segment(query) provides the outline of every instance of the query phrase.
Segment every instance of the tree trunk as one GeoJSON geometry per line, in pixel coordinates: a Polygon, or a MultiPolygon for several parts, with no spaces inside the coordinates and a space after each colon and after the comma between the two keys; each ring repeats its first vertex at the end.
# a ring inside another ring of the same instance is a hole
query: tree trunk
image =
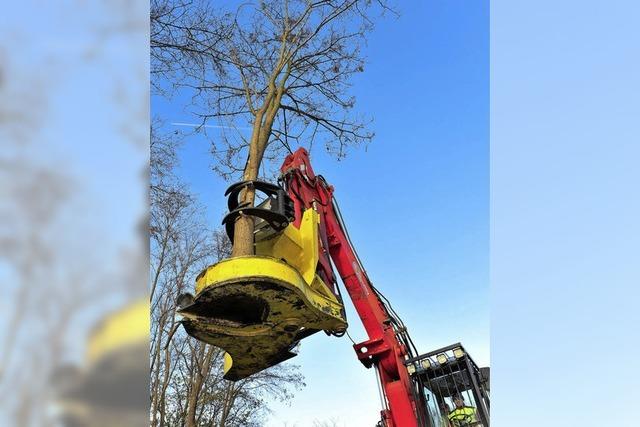
{"type": "MultiPolygon", "coordinates": [[[[272,86],[270,92],[267,96],[265,104],[256,116],[249,148],[249,156],[244,170],[243,180],[256,180],[258,176],[261,162],[271,134],[275,117],[280,107],[280,103],[284,92],[284,85],[286,77],[282,80],[279,87],[275,88],[275,76],[272,81],[272,86]]],[[[253,217],[241,215],[236,221],[234,227],[234,238],[232,256],[254,255],[254,222],[253,217]]],[[[254,207],[255,195],[255,189],[248,187],[241,193],[241,202],[244,203],[248,202],[250,207],[254,207]]]]}
{"type": "MultiPolygon", "coordinates": [[[[234,227],[234,237],[232,253],[232,257],[254,254],[254,219],[250,216],[241,215],[236,221],[234,227]]],[[[256,180],[258,175],[259,166],[259,162],[254,160],[253,149],[244,173],[243,180],[256,180]]],[[[246,187],[241,194],[241,203],[248,203],[250,208],[254,206],[255,196],[255,189],[251,187],[246,187]]]]}
{"type": "MultiPolygon", "coordinates": [[[[268,130],[261,126],[262,118],[262,113],[256,117],[256,124],[254,128],[250,144],[249,155],[243,176],[243,181],[253,180],[257,179],[268,136],[271,131],[270,126],[268,130]]],[[[234,227],[234,239],[232,253],[232,257],[254,254],[254,219],[250,216],[241,215],[236,221],[234,227]]],[[[252,187],[246,187],[241,194],[241,203],[248,203],[248,207],[253,207],[255,199],[255,189],[252,187]]]]}

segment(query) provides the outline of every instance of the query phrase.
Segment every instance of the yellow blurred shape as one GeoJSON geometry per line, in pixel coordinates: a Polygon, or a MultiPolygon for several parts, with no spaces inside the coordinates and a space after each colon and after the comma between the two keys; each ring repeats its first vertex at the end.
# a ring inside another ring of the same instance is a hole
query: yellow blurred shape
{"type": "Polygon", "coordinates": [[[87,348],[87,362],[90,364],[108,354],[130,345],[134,345],[149,341],[150,327],[150,305],[148,300],[144,299],[115,312],[103,320],[103,321],[90,336],[87,348]]]}

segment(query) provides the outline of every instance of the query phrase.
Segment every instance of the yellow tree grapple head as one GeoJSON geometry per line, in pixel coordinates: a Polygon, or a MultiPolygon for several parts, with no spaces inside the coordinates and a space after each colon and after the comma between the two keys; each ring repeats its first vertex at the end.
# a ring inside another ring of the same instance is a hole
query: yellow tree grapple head
{"type": "Polygon", "coordinates": [[[225,358],[225,379],[239,380],[295,356],[292,350],[301,339],[320,330],[331,332],[343,332],[346,328],[343,305],[316,273],[318,258],[318,228],[319,216],[312,208],[304,213],[300,228],[289,225],[281,232],[261,241],[256,244],[256,256],[246,256],[229,258],[207,268],[196,278],[196,295],[192,303],[178,310],[183,317],[182,323],[189,334],[200,340],[224,349],[229,354],[225,358]]]}

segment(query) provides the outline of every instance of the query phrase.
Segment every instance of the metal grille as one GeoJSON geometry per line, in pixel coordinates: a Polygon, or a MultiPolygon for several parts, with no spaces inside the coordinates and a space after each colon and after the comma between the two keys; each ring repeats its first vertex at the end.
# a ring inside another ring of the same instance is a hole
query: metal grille
{"type": "Polygon", "coordinates": [[[458,343],[408,360],[405,364],[414,383],[416,397],[424,403],[423,425],[429,427],[489,427],[489,368],[479,368],[467,353],[465,349],[458,343]]]}

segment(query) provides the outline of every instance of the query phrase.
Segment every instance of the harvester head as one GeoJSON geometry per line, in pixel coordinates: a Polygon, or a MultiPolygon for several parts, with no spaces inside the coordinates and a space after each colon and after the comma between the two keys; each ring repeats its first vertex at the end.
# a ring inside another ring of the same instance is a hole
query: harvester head
{"type": "Polygon", "coordinates": [[[183,299],[189,303],[178,310],[187,333],[202,341],[224,349],[227,353],[225,360],[225,379],[237,381],[295,356],[293,349],[301,339],[321,330],[329,332],[343,332],[347,326],[344,316],[343,306],[318,276],[314,275],[311,283],[307,282],[297,269],[280,259],[268,256],[244,256],[226,259],[205,269],[196,280],[196,296],[192,299],[183,299]]]}
{"type": "Polygon", "coordinates": [[[293,204],[282,187],[258,181],[243,181],[228,188],[230,213],[224,219],[230,239],[233,240],[233,224],[240,215],[249,215],[256,218],[255,237],[255,255],[229,258],[207,268],[196,278],[196,296],[184,295],[179,298],[177,313],[182,316],[181,322],[188,334],[202,341],[226,350],[224,378],[236,381],[295,356],[293,350],[301,339],[321,330],[337,334],[343,333],[347,326],[342,303],[332,289],[334,278],[318,274],[320,247],[319,229],[321,216],[313,209],[304,210],[296,225],[290,223],[294,219],[293,204]],[[264,203],[254,208],[245,207],[238,199],[240,193],[247,185],[263,192],[268,196],[264,203]]]}

